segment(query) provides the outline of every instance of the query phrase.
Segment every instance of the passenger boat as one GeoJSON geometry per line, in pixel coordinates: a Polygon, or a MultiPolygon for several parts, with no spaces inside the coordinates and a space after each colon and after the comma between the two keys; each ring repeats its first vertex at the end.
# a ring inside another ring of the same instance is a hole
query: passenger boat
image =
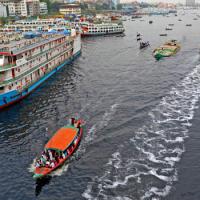
{"type": "Polygon", "coordinates": [[[82,37],[89,36],[97,36],[104,35],[117,34],[124,33],[125,30],[122,24],[114,23],[100,23],[100,24],[85,22],[83,22],[80,24],[81,28],[81,35],[82,37]]]}
{"type": "Polygon", "coordinates": [[[156,48],[153,52],[154,57],[158,60],[162,58],[163,57],[167,57],[171,56],[175,54],[179,51],[181,47],[179,43],[178,44],[176,40],[172,40],[168,42],[167,42],[163,45],[158,48],[156,48]]]}
{"type": "Polygon", "coordinates": [[[18,41],[9,39],[9,42],[5,44],[5,39],[0,46],[0,109],[8,106],[22,99],[28,95],[41,84],[56,72],[62,68],[62,67],[71,62],[81,53],[81,45],[80,34],[75,31],[76,30],[71,28],[70,35],[60,34],[34,34],[36,33],[27,34],[26,32],[25,37],[18,37],[18,41]]]}
{"type": "Polygon", "coordinates": [[[45,146],[44,152],[43,153],[41,157],[37,159],[36,166],[35,166],[33,178],[36,179],[41,178],[49,174],[53,171],[57,169],[59,167],[64,164],[64,163],[68,158],[72,156],[72,155],[78,147],[80,143],[83,133],[83,129],[82,124],[83,126],[83,121],[79,119],[80,120],[77,120],[75,124],[73,124],[67,125],[58,130],[52,137],[45,146]]]}

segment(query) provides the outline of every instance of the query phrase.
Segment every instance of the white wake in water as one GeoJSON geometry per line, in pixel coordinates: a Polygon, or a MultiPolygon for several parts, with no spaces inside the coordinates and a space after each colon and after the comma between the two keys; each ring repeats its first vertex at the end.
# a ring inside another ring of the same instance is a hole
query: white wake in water
{"type": "Polygon", "coordinates": [[[190,123],[194,116],[194,111],[198,108],[197,104],[200,94],[200,66],[196,66],[194,70],[175,87],[173,87],[168,95],[162,99],[158,106],[149,113],[149,121],[135,133],[133,133],[133,137],[115,152],[104,167],[105,169],[104,175],[100,177],[96,176],[88,185],[87,188],[82,195],[84,198],[92,200],[97,199],[139,199],[145,200],[150,199],[160,199],[168,195],[174,182],[177,181],[177,176],[176,163],[180,161],[182,153],[185,151],[184,146],[184,141],[189,135],[189,128],[192,124],[190,123]]]}
{"type": "Polygon", "coordinates": [[[113,118],[118,106],[120,105],[118,103],[114,103],[116,104],[111,105],[109,109],[106,111],[105,112],[102,117],[101,120],[91,126],[87,132],[87,135],[85,136],[85,140],[88,144],[89,143],[94,140],[97,136],[97,131],[102,129],[108,125],[109,121],[113,118]]]}

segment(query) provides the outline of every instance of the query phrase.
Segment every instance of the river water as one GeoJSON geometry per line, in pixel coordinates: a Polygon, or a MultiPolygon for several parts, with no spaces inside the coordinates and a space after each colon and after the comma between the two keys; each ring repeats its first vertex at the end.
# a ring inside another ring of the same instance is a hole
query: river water
{"type": "Polygon", "coordinates": [[[187,14],[168,17],[159,16],[151,17],[143,17],[144,21],[137,20],[133,21],[129,20],[124,22],[126,37],[105,37],[87,38],[83,40],[83,46],[82,55],[72,64],[67,66],[47,81],[31,95],[19,103],[5,110],[0,113],[0,158],[1,162],[0,173],[0,199],[15,199],[25,200],[29,199],[50,200],[73,200],[92,199],[101,200],[170,199],[200,199],[200,168],[199,155],[200,148],[199,121],[200,73],[199,46],[200,38],[200,20],[194,20],[196,10],[187,14]],[[66,124],[67,118],[74,115],[79,116],[85,120],[84,135],[78,150],[74,155],[64,166],[42,181],[36,182],[32,179],[32,164],[35,157],[40,154],[45,144],[57,129],[66,124]],[[157,61],[152,57],[152,50],[169,39],[176,39],[180,41],[182,48],[175,56],[157,61]],[[144,40],[148,40],[152,46],[141,51],[135,37],[138,31],[142,34],[144,40]],[[168,32],[168,37],[160,37],[159,33],[165,33],[166,25],[174,22],[173,30],[168,32]],[[192,23],[192,27],[185,27],[186,23],[192,23]],[[148,20],[153,20],[153,24],[149,24],[148,20]],[[183,21],[178,21],[179,17],[183,21]]]}

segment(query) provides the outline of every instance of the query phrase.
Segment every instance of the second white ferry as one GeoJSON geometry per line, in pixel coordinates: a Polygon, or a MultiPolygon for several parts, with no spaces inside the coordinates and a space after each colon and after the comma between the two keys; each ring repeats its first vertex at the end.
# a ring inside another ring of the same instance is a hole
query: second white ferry
{"type": "Polygon", "coordinates": [[[102,35],[115,34],[119,34],[124,32],[125,30],[122,24],[120,23],[100,23],[100,24],[85,22],[83,22],[80,24],[81,28],[81,36],[95,36],[102,35]]]}

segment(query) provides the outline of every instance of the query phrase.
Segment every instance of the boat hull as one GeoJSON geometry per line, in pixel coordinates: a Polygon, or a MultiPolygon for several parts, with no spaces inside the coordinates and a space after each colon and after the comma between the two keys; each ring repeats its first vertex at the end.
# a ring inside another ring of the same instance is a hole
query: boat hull
{"type": "Polygon", "coordinates": [[[79,50],[72,56],[61,64],[55,68],[50,72],[39,79],[39,80],[20,92],[16,90],[11,91],[0,95],[0,110],[1,110],[16,103],[20,101],[26,97],[37,88],[45,81],[62,68],[67,64],[71,63],[74,60],[81,54],[81,50],[79,50]]]}
{"type": "Polygon", "coordinates": [[[84,32],[86,33],[81,33],[81,37],[92,37],[93,35],[93,37],[97,36],[112,35],[120,34],[124,33],[124,30],[120,31],[114,32],[108,32],[96,33],[84,32]]]}
{"type": "Polygon", "coordinates": [[[80,144],[82,138],[83,132],[83,128],[80,129],[80,134],[76,143],[74,147],[65,159],[62,159],[58,165],[53,168],[44,168],[48,170],[44,170],[43,173],[36,173],[36,170],[33,176],[34,179],[40,179],[48,175],[55,170],[63,165],[75,152],[78,148],[78,147],[80,144]]]}

